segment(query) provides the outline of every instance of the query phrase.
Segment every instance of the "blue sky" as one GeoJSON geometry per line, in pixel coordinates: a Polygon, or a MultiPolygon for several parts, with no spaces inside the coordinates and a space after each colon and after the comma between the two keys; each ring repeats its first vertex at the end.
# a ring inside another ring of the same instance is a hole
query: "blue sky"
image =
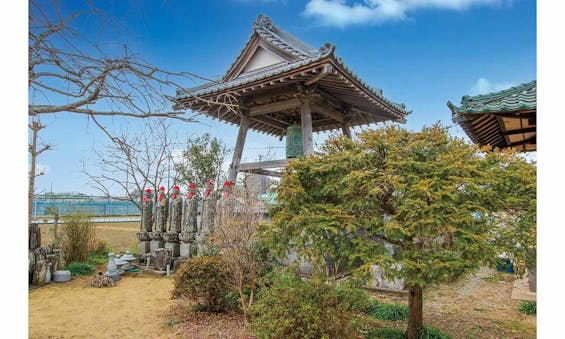
{"type": "MultiPolygon", "coordinates": [[[[316,48],[328,41],[336,45],[336,53],[352,70],[373,87],[382,89],[385,96],[394,101],[404,103],[413,113],[407,117],[405,127],[415,130],[438,121],[452,127],[452,133],[463,136],[462,130],[451,122],[451,113],[445,104],[449,100],[458,104],[462,95],[490,92],[536,79],[536,2],[529,0],[388,0],[344,1],[314,0],[306,1],[174,1],[120,1],[100,2],[99,7],[113,15],[125,28],[120,35],[101,36],[102,45],[109,48],[124,43],[151,63],[172,71],[189,71],[210,78],[222,77],[250,36],[252,24],[259,13],[267,14],[276,25],[316,48]]],[[[36,191],[96,193],[81,172],[83,162],[90,166],[93,148],[99,148],[109,142],[97,128],[83,116],[59,114],[41,119],[48,127],[41,135],[43,140],[54,145],[55,149],[42,155],[38,160],[39,166],[47,169],[47,175],[38,178],[36,191]]],[[[180,139],[206,132],[221,138],[230,146],[234,146],[237,128],[201,117],[201,124],[174,123],[174,129],[180,139]]],[[[249,132],[242,160],[251,161],[270,147],[281,158],[284,154],[284,143],[275,138],[249,132]]],[[[115,118],[103,120],[113,132],[135,129],[142,121],[115,118]]],[[[96,21],[81,22],[79,28],[86,37],[99,32],[96,21]]],[[[323,136],[317,136],[315,142],[323,142],[323,136]]],[[[199,83],[185,83],[189,87],[199,83]]]]}

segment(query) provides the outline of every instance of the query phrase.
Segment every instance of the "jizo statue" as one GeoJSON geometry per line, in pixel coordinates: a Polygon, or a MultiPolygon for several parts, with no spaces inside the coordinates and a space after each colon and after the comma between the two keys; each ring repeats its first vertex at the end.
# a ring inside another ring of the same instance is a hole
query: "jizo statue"
{"type": "Polygon", "coordinates": [[[175,185],[172,190],[170,206],[170,212],[169,233],[181,233],[182,214],[182,210],[183,204],[179,186],[175,185]]]}
{"type": "Polygon", "coordinates": [[[197,222],[199,198],[195,182],[188,185],[188,192],[185,201],[184,218],[182,230],[183,233],[187,233],[196,234],[198,230],[197,226],[197,222]]]}
{"type": "Polygon", "coordinates": [[[168,218],[168,199],[165,194],[165,188],[160,186],[158,196],[156,204],[156,215],[155,232],[166,232],[166,226],[168,218]]]}
{"type": "Polygon", "coordinates": [[[204,235],[210,234],[214,229],[214,220],[216,212],[216,196],[213,190],[214,184],[211,180],[205,181],[205,188],[202,205],[202,207],[200,233],[204,235]]]}
{"type": "Polygon", "coordinates": [[[144,192],[142,199],[141,208],[141,220],[140,231],[152,232],[153,214],[153,205],[151,193],[152,193],[151,189],[147,188],[144,192]]]}

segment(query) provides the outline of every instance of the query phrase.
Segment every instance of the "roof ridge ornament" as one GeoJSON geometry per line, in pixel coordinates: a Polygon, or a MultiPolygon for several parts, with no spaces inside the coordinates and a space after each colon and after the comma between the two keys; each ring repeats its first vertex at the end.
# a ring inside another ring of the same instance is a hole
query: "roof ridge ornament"
{"type": "Polygon", "coordinates": [[[335,45],[329,42],[325,42],[319,49],[319,52],[324,55],[327,55],[331,53],[335,50],[335,45]]]}
{"type": "Polygon", "coordinates": [[[261,13],[261,14],[258,15],[256,20],[253,25],[253,29],[256,30],[262,27],[271,30],[274,28],[273,25],[272,20],[267,16],[261,13]]]}

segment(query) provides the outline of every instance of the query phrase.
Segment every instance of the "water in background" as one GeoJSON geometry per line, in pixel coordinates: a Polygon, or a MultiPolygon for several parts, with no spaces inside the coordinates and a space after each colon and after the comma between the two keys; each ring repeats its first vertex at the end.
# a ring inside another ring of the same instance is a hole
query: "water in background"
{"type": "Polygon", "coordinates": [[[37,196],[34,198],[33,211],[33,217],[53,215],[46,210],[51,206],[57,206],[60,216],[68,215],[77,212],[81,212],[93,216],[139,215],[140,211],[132,202],[113,199],[105,197],[85,196],[37,196]]]}

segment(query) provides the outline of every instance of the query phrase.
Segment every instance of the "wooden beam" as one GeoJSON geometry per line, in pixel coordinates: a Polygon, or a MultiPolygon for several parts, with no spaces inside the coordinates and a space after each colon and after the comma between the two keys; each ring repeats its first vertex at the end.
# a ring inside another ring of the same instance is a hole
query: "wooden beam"
{"type": "Polygon", "coordinates": [[[275,102],[267,104],[255,106],[251,107],[249,111],[250,116],[253,117],[270,113],[278,112],[282,111],[297,108],[301,106],[301,101],[296,98],[275,102]]]}
{"type": "Polygon", "coordinates": [[[239,170],[248,172],[247,171],[260,169],[275,168],[287,167],[288,165],[288,160],[286,159],[280,159],[278,160],[273,160],[257,162],[247,163],[243,163],[239,165],[239,170]]]}
{"type": "Polygon", "coordinates": [[[326,76],[332,74],[333,68],[334,67],[330,64],[325,64],[322,68],[321,72],[312,78],[308,80],[304,83],[307,86],[309,86],[315,83],[326,76]]]}
{"type": "Polygon", "coordinates": [[[275,171],[269,170],[259,169],[256,169],[252,170],[246,170],[241,172],[243,172],[255,174],[268,176],[275,177],[282,177],[282,172],[275,171]]]}
{"type": "Polygon", "coordinates": [[[331,118],[338,122],[343,123],[344,121],[343,115],[338,111],[332,108],[330,105],[326,104],[313,102],[311,106],[312,110],[313,111],[320,114],[331,118]]]}
{"type": "Polygon", "coordinates": [[[503,134],[507,136],[520,134],[527,133],[536,132],[536,127],[529,127],[531,128],[526,128],[515,130],[510,130],[503,133],[503,134]]]}
{"type": "Polygon", "coordinates": [[[312,119],[312,115],[310,103],[310,99],[306,97],[301,100],[303,101],[300,107],[301,109],[301,121],[303,144],[303,155],[307,156],[313,153],[312,119]]]}
{"type": "Polygon", "coordinates": [[[233,156],[228,175],[228,180],[235,184],[237,178],[238,168],[240,164],[241,159],[244,145],[248,129],[250,124],[250,120],[249,116],[247,112],[242,112],[242,114],[240,122],[240,126],[237,138],[233,156]]]}

